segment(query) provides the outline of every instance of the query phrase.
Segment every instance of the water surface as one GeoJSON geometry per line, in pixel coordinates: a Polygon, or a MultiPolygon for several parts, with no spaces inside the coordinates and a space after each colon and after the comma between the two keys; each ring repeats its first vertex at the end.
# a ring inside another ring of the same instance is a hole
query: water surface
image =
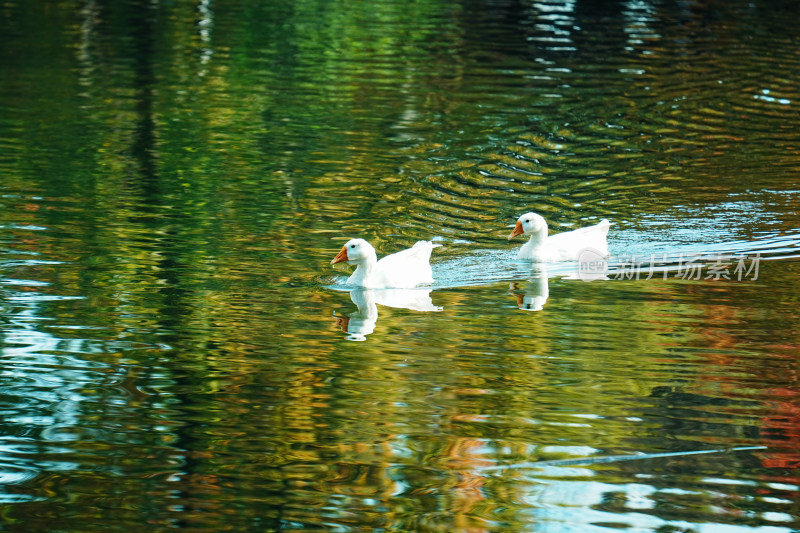
{"type": "Polygon", "coordinates": [[[798,530],[798,353],[800,248],[797,7],[794,2],[471,2],[211,2],[10,1],[0,7],[0,396],[0,521],[8,531],[194,530],[199,531],[606,531],[787,532],[798,530]],[[521,240],[508,242],[509,225],[529,209],[544,215],[554,233],[609,218],[611,254],[606,279],[584,282],[576,264],[531,265],[514,259],[521,240]],[[383,255],[434,238],[434,285],[412,291],[351,291],[343,283],[351,268],[328,265],[344,241],[363,236],[383,255]]]}

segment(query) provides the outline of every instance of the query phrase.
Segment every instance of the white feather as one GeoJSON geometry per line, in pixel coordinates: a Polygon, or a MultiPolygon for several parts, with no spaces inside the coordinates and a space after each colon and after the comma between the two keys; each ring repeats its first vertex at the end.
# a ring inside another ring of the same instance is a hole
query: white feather
{"type": "Polygon", "coordinates": [[[419,241],[412,247],[387,256],[379,260],[373,247],[363,239],[352,239],[346,243],[341,252],[346,254],[346,263],[356,265],[356,269],[347,281],[347,285],[368,288],[410,288],[433,283],[432,269],[429,262],[433,248],[440,246],[429,241],[419,241]]]}
{"type": "Polygon", "coordinates": [[[588,249],[594,250],[601,256],[608,255],[607,235],[609,230],[610,224],[607,219],[603,219],[597,224],[558,234],[548,235],[548,227],[544,218],[535,213],[526,213],[519,218],[510,238],[519,233],[519,229],[530,236],[529,241],[521,247],[517,256],[519,259],[543,262],[577,260],[581,252],[588,249]]]}

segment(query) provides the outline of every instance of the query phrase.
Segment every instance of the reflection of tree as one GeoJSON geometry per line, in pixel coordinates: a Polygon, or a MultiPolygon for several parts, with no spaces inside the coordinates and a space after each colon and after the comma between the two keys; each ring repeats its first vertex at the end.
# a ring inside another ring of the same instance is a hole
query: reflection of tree
{"type": "MultiPolygon", "coordinates": [[[[674,123],[649,122],[642,126],[648,145],[628,141],[629,130],[599,127],[605,119],[641,120],[631,94],[651,85],[665,100],[686,91],[697,108],[705,92],[686,86],[671,90],[644,76],[619,77],[613,68],[585,69],[600,54],[616,54],[645,22],[678,38],[682,29],[661,25],[647,3],[564,3],[552,19],[529,3],[288,3],[224,2],[107,2],[49,2],[45,13],[33,2],[12,2],[0,18],[0,36],[16,36],[2,63],[21,75],[0,78],[14,143],[3,144],[3,189],[21,193],[2,202],[16,222],[47,229],[7,231],[13,249],[64,265],[27,264],[15,272],[51,285],[20,288],[21,293],[82,295],[86,300],[40,304],[36,317],[96,328],[110,341],[146,343],[147,350],[72,348],[103,369],[105,379],[76,371],[49,401],[35,406],[46,412],[80,396],[68,429],[79,433],[77,467],[68,473],[51,471],[29,485],[44,500],[27,504],[17,515],[51,517],[72,496],[91,519],[113,504],[130,509],[129,519],[140,527],[141,513],[158,526],[278,528],[285,524],[402,527],[412,531],[420,515],[442,529],[481,527],[481,519],[504,511],[512,524],[526,486],[509,481],[491,491],[473,470],[503,454],[523,458],[564,442],[584,442],[607,449],[672,445],[688,434],[708,439],[718,425],[692,416],[698,405],[675,405],[677,398],[735,397],[738,380],[714,371],[735,364],[758,374],[759,365],[729,355],[746,342],[720,327],[744,319],[698,301],[675,311],[676,287],[651,283],[628,288],[628,301],[601,301],[585,287],[559,288],[542,313],[472,313],[421,318],[393,310],[380,317],[385,341],[357,350],[329,336],[330,297],[311,287],[318,253],[331,230],[360,231],[389,212],[400,214],[400,223],[367,228],[388,243],[436,230],[478,235],[510,197],[545,196],[563,211],[593,210],[605,189],[588,178],[608,175],[605,156],[615,154],[614,179],[649,199],[669,188],[658,178],[665,168],[677,174],[686,156],[710,157],[700,133],[688,144],[674,123]],[[666,369],[687,368],[683,346],[712,349],[703,375],[668,375],[666,369]],[[580,106],[588,88],[617,81],[596,110],[580,106]],[[414,320],[436,321],[436,353],[427,344],[414,320]],[[606,417],[580,425],[564,402],[606,417]],[[634,311],[630,302],[644,301],[639,329],[622,327],[634,311]],[[665,157],[648,167],[647,151],[666,137],[665,157]],[[674,326],[696,318],[699,308],[707,317],[703,332],[674,326]],[[541,26],[563,40],[561,49],[545,48],[541,26]],[[613,24],[613,40],[603,39],[610,25],[593,25],[594,8],[613,24]],[[631,412],[643,415],[645,424],[628,423],[631,412]],[[687,396],[650,394],[672,389],[687,396]]],[[[775,370],[775,415],[764,417],[765,429],[794,443],[794,378],[775,370]]],[[[713,404],[734,420],[724,437],[747,436],[732,404],[713,404]]],[[[466,291],[449,293],[445,309],[477,300],[466,291]]],[[[793,455],[767,458],[768,465],[792,465],[793,455]]],[[[7,433],[23,433],[22,424],[4,420],[7,433]]],[[[53,449],[47,443],[35,457],[50,462],[53,449]]],[[[62,527],[54,518],[42,530],[62,527]]]]}
{"type": "MultiPolygon", "coordinates": [[[[793,484],[797,480],[791,477],[775,478],[765,476],[761,467],[792,463],[794,453],[784,451],[793,447],[782,443],[783,438],[791,442],[793,432],[789,430],[794,411],[789,402],[764,403],[764,398],[780,396],[777,389],[772,391],[743,387],[743,374],[764,383],[778,383],[787,379],[783,369],[776,372],[764,366],[765,358],[747,355],[758,352],[756,346],[763,340],[746,338],[756,332],[769,330],[776,314],[754,307],[742,307],[734,304],[740,301],[756,301],[757,285],[728,282],[710,284],[668,284],[671,290],[680,293],[680,304],[673,303],[663,308],[656,316],[674,318],[664,322],[673,325],[672,337],[659,359],[666,368],[678,369],[685,366],[688,371],[671,377],[672,384],[654,387],[641,411],[644,422],[657,425],[650,431],[625,438],[635,449],[647,447],[651,441],[666,449],[681,450],[712,448],[722,444],[767,444],[770,450],[683,458],[653,465],[652,470],[670,474],[652,482],[648,499],[651,503],[647,510],[635,510],[668,519],[671,515],[665,509],[684,509],[698,520],[734,524],[744,521],[755,526],[762,523],[756,516],[765,508],[746,483],[760,483],[758,493],[786,496],[784,490],[760,485],[769,481],[793,484]],[[714,484],[722,461],[745,482],[740,486],[728,487],[720,494],[714,484]],[[685,487],[694,484],[699,491],[691,496],[672,491],[676,487],[685,487]],[[676,327],[681,316],[693,316],[691,329],[676,327]],[[694,361],[693,365],[684,365],[686,357],[694,361]],[[758,421],[763,413],[781,413],[767,416],[758,421]],[[757,323],[764,320],[763,330],[757,323]]],[[[618,494],[608,493],[595,508],[614,513],[629,512],[624,491],[618,494]]],[[[636,475],[642,468],[621,463],[605,469],[605,475],[623,477],[636,475]]],[[[797,376],[787,377],[792,384],[797,376]]]]}

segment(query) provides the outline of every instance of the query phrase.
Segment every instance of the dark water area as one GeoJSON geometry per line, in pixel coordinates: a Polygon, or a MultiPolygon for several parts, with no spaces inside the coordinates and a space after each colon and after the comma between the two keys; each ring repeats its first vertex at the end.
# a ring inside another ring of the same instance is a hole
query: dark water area
{"type": "Polygon", "coordinates": [[[188,0],[141,2],[9,0],[0,7],[0,531],[467,531],[787,533],[800,529],[800,388],[798,372],[800,275],[800,7],[795,1],[487,1],[263,2],[188,0]],[[539,212],[555,233],[610,219],[608,271],[587,283],[577,263],[533,264],[515,259],[522,239],[508,241],[509,227],[525,211],[539,212]],[[382,256],[433,239],[433,286],[410,290],[353,290],[344,283],[353,268],[329,263],[351,237],[365,237],[382,256]]]}

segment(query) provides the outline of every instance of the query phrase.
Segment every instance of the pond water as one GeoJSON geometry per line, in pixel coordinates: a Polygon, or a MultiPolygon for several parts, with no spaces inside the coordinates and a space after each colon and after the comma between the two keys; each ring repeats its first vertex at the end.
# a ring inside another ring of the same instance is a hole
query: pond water
{"type": "Polygon", "coordinates": [[[0,7],[0,529],[6,531],[308,531],[787,532],[800,530],[800,310],[800,39],[797,1],[377,0],[371,2],[7,0],[0,7]],[[509,226],[525,211],[537,211],[556,233],[609,218],[610,258],[600,278],[587,283],[577,262],[537,265],[515,260],[522,238],[508,242],[509,226]],[[433,238],[433,286],[407,291],[351,291],[344,283],[353,267],[328,264],[351,236],[370,240],[381,256],[433,238]]]}

